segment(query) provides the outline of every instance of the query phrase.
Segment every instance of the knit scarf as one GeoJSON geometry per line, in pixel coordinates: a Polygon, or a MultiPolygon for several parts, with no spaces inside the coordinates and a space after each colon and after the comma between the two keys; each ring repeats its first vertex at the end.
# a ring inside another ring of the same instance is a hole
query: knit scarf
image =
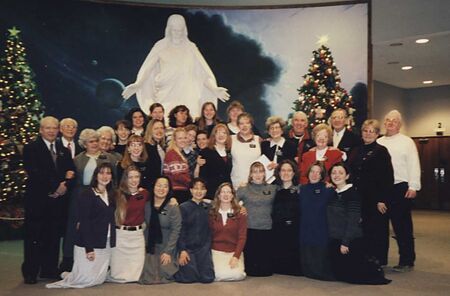
{"type": "Polygon", "coordinates": [[[148,236],[147,253],[154,254],[155,252],[155,245],[162,243],[162,233],[159,218],[159,214],[161,214],[165,207],[170,201],[170,197],[168,195],[158,209],[155,206],[155,198],[153,194],[150,200],[151,214],[149,226],[148,231],[148,236]]]}

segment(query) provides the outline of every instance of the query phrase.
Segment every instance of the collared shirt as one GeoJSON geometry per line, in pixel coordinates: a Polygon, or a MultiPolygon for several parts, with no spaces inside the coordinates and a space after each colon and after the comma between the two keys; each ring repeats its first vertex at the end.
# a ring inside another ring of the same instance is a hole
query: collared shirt
{"type": "Polygon", "coordinates": [[[228,214],[232,214],[233,212],[232,208],[230,208],[227,210],[222,210],[220,207],[218,211],[221,214],[223,226],[224,224],[225,226],[228,219],[228,214]]]}
{"type": "Polygon", "coordinates": [[[270,147],[272,147],[276,145],[279,147],[280,150],[283,146],[285,142],[286,141],[284,137],[282,137],[278,142],[274,142],[272,139],[270,142],[270,147]]]}
{"type": "Polygon", "coordinates": [[[353,184],[347,184],[342,188],[340,189],[336,188],[336,192],[339,193],[343,192],[347,190],[353,186],[353,184]]]}
{"type": "Polygon", "coordinates": [[[64,147],[68,148],[70,151],[71,152],[72,160],[75,156],[75,143],[72,141],[68,141],[66,138],[62,137],[61,138],[62,142],[64,147]],[[68,146],[70,142],[70,150],[68,147],[68,146]]]}
{"type": "Polygon", "coordinates": [[[342,130],[338,132],[335,130],[333,130],[333,147],[336,148],[337,148],[345,132],[345,128],[342,129],[342,130]]]}
{"type": "Polygon", "coordinates": [[[55,152],[58,152],[56,150],[56,146],[55,141],[51,142],[43,138],[42,138],[47,147],[50,152],[51,148],[51,144],[53,144],[53,152],[57,153],[55,152]]]}
{"type": "Polygon", "coordinates": [[[247,140],[246,140],[242,137],[240,133],[237,133],[236,136],[237,140],[238,140],[243,143],[248,143],[253,141],[255,137],[253,133],[252,136],[252,137],[247,140]]]}
{"type": "Polygon", "coordinates": [[[219,155],[219,156],[224,157],[228,156],[227,155],[227,152],[225,148],[226,147],[219,147],[216,145],[215,144],[215,149],[219,155]]]}

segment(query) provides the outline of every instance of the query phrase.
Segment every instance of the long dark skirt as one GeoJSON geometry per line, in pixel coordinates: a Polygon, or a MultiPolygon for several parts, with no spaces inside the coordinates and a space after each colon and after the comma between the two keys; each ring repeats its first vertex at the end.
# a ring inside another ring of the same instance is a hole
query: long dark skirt
{"type": "Polygon", "coordinates": [[[300,245],[301,268],[304,276],[315,279],[330,281],[334,280],[331,270],[327,247],[313,246],[300,245]]]}
{"type": "Polygon", "coordinates": [[[302,275],[300,257],[299,235],[298,223],[293,223],[289,224],[283,223],[273,225],[273,254],[272,258],[273,262],[273,273],[298,276],[302,275]]]}
{"type": "Polygon", "coordinates": [[[187,264],[183,266],[179,266],[179,270],[174,276],[175,281],[182,283],[192,283],[197,282],[206,283],[210,283],[214,281],[215,277],[211,251],[211,245],[207,243],[199,249],[194,251],[188,251],[189,256],[190,260],[187,264]]]}
{"type": "Polygon", "coordinates": [[[383,270],[377,262],[368,260],[366,256],[363,253],[363,239],[356,239],[350,244],[349,248],[350,252],[347,254],[343,254],[340,252],[341,240],[334,239],[329,242],[329,255],[331,263],[331,267],[336,280],[357,284],[381,285],[390,283],[391,281],[385,278],[383,270]]]}
{"type": "Polygon", "coordinates": [[[366,254],[379,262],[380,265],[387,265],[389,244],[389,219],[387,214],[382,214],[377,210],[376,205],[372,205],[372,207],[370,208],[363,209],[362,215],[363,221],[362,225],[364,240],[364,249],[366,254]]]}
{"type": "Polygon", "coordinates": [[[271,255],[273,251],[272,244],[273,239],[272,236],[272,230],[265,230],[247,229],[247,239],[244,251],[245,272],[250,276],[260,277],[267,276],[271,276],[273,273],[273,269],[272,264],[271,255]]]}

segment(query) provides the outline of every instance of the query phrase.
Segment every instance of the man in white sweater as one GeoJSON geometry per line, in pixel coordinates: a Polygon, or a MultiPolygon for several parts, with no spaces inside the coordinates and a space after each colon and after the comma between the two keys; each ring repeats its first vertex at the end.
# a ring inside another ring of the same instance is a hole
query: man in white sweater
{"type": "Polygon", "coordinates": [[[400,272],[405,272],[413,269],[415,258],[413,228],[411,213],[412,201],[416,196],[416,192],[421,189],[421,181],[420,177],[421,171],[417,147],[411,138],[400,133],[400,129],[402,124],[402,118],[400,112],[396,110],[392,110],[385,115],[384,124],[387,134],[376,141],[387,148],[390,154],[394,172],[394,185],[392,193],[388,198],[388,211],[395,234],[399,250],[400,259],[398,265],[394,266],[394,270],[400,272]]]}

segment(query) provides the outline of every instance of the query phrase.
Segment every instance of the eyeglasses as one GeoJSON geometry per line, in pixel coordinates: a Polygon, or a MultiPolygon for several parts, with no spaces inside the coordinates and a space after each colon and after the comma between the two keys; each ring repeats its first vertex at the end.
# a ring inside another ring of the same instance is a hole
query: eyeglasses
{"type": "Polygon", "coordinates": [[[364,133],[375,134],[378,132],[375,130],[371,130],[363,129],[362,132],[364,133]]]}

